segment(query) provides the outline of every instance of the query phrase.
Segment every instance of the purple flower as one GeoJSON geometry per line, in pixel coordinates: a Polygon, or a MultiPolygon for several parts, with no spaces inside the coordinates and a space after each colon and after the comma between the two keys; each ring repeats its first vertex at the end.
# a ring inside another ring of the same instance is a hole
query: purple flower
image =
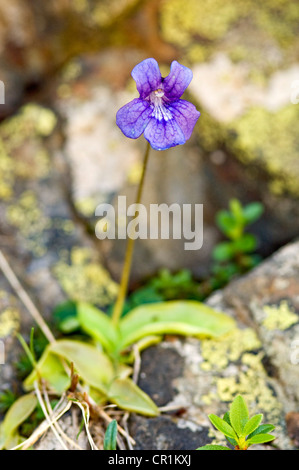
{"type": "Polygon", "coordinates": [[[135,139],[140,137],[143,132],[144,136],[155,150],[164,150],[174,146],[184,144],[190,137],[194,127],[200,115],[193,104],[180,98],[192,80],[192,71],[188,68],[180,64],[176,61],[172,61],[170,72],[166,78],[162,78],[157,61],[153,58],[149,58],[136,65],[132,71],[132,76],[135,81],[140,96],[119,109],[116,116],[116,122],[119,127],[126,137],[135,139]]]}

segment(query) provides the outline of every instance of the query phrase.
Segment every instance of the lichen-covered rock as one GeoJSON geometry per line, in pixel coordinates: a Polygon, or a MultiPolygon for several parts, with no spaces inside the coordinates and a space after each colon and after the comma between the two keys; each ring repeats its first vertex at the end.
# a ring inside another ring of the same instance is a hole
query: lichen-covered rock
{"type": "Polygon", "coordinates": [[[160,9],[160,21],[164,39],[177,46],[183,58],[193,69],[194,78],[190,85],[190,92],[199,105],[201,116],[197,127],[199,144],[205,155],[204,164],[211,199],[217,204],[225,206],[230,198],[236,197],[245,202],[254,199],[262,201],[266,209],[267,225],[260,231],[263,250],[266,254],[265,241],[274,247],[281,246],[298,234],[298,184],[299,178],[298,161],[297,126],[299,109],[298,100],[298,76],[299,71],[298,56],[299,44],[296,32],[299,14],[287,0],[267,1],[260,5],[254,0],[231,2],[222,2],[210,0],[205,3],[190,1],[186,9],[182,0],[164,1],[160,9]]]}
{"type": "MultiPolygon", "coordinates": [[[[29,104],[20,109],[19,113],[3,122],[0,127],[0,247],[15,274],[46,320],[51,322],[53,310],[59,303],[68,299],[89,301],[104,307],[110,304],[116,296],[117,286],[103,266],[100,253],[92,238],[87,236],[84,225],[77,222],[71,205],[68,201],[69,183],[69,169],[58,151],[61,142],[57,117],[50,109],[33,104],[29,104]]],[[[0,282],[0,340],[5,342],[5,363],[0,366],[1,388],[7,388],[8,378],[14,376],[14,365],[20,349],[15,333],[21,331],[27,339],[32,325],[37,326],[1,271],[0,282]]]]}
{"type": "MultiPolygon", "coordinates": [[[[186,427],[191,436],[179,449],[193,449],[200,445],[211,443],[223,443],[221,435],[213,430],[209,423],[208,413],[223,415],[236,395],[241,393],[247,403],[251,414],[264,413],[264,422],[272,422],[275,426],[275,447],[284,450],[297,448],[295,425],[291,423],[291,416],[298,413],[299,405],[298,387],[299,381],[299,358],[298,349],[299,331],[298,298],[299,242],[286,246],[250,273],[231,283],[227,287],[211,296],[207,301],[209,305],[234,317],[237,321],[237,328],[223,338],[199,341],[194,339],[165,341],[160,345],[143,353],[144,358],[140,378],[143,389],[158,401],[162,398],[163,382],[167,383],[167,388],[172,394],[172,398],[166,404],[164,400],[160,405],[177,408],[178,413],[173,410],[167,414],[169,422],[180,430],[186,427]],[[176,370],[172,365],[176,353],[179,366],[176,370]],[[155,361],[155,355],[160,359],[153,365],[151,361],[155,361]],[[194,442],[198,438],[198,445],[194,442]]],[[[170,449],[178,445],[176,432],[157,436],[156,429],[162,429],[159,419],[151,421],[152,434],[146,432],[148,424],[143,418],[132,417],[132,434],[136,437],[138,449],[155,448],[170,449]]]]}
{"type": "Polygon", "coordinates": [[[283,50],[288,59],[292,60],[298,47],[297,25],[299,17],[298,10],[288,0],[266,1],[261,4],[255,0],[222,2],[218,0],[207,0],[204,4],[195,0],[190,0],[186,9],[183,0],[166,0],[160,7],[160,19],[163,37],[168,41],[175,44],[192,62],[202,62],[218,50],[224,49],[236,60],[246,59],[260,69],[266,70],[273,69],[281,56],[280,51],[283,50]],[[265,48],[269,54],[264,54],[265,48]]]}

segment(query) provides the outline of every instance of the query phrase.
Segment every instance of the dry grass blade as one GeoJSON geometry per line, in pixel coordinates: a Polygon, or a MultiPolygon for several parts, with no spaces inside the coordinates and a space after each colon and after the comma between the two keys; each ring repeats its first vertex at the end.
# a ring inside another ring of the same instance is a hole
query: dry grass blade
{"type": "Polygon", "coordinates": [[[65,450],[69,450],[62,438],[58,432],[48,413],[45,405],[40,391],[37,383],[35,380],[34,385],[34,387],[36,395],[42,410],[46,419],[46,420],[49,424],[49,426],[53,432],[55,436],[63,448],[65,450]]]}
{"type": "Polygon", "coordinates": [[[0,251],[0,267],[4,275],[20,299],[45,335],[49,342],[54,342],[55,339],[51,331],[45,322],[42,316],[20,283],[1,250],[0,251]]]}
{"type": "MultiPolygon", "coordinates": [[[[20,444],[10,450],[16,450],[20,449],[22,450],[26,450],[33,446],[45,433],[49,428],[51,424],[45,419],[35,430],[30,437],[20,444]]],[[[55,423],[57,421],[71,408],[72,404],[64,399],[60,401],[61,403],[60,407],[56,409],[53,413],[53,417],[51,423],[55,423]],[[61,405],[65,405],[62,407],[61,405]]]]}
{"type": "Polygon", "coordinates": [[[90,433],[89,428],[89,419],[90,417],[89,406],[86,402],[81,402],[78,400],[72,399],[72,403],[76,404],[81,410],[85,428],[87,436],[91,449],[92,450],[99,450],[95,444],[90,433]]]}
{"type": "MultiPolygon", "coordinates": [[[[57,432],[61,435],[63,439],[67,442],[74,448],[78,450],[83,450],[79,445],[64,432],[60,425],[58,421],[54,422],[53,421],[53,426],[56,428],[57,432]]],[[[46,404],[49,416],[52,421],[53,415],[53,411],[50,402],[48,394],[44,386],[43,389],[43,393],[45,404],[46,404]]]]}

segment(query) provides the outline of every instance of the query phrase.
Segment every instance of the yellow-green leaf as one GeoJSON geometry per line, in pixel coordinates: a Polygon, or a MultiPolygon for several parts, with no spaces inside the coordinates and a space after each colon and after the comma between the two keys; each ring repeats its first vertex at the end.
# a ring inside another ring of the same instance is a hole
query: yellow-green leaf
{"type": "Polygon", "coordinates": [[[121,348],[124,348],[138,341],[144,337],[153,335],[174,334],[199,337],[217,337],[226,333],[235,327],[235,321],[227,315],[221,312],[216,311],[212,308],[200,302],[194,301],[167,301],[139,306],[131,311],[120,321],[121,343],[121,348]]]}
{"type": "Polygon", "coordinates": [[[104,348],[108,351],[114,351],[116,348],[119,341],[118,331],[117,330],[112,323],[111,319],[105,313],[89,304],[85,303],[79,303],[77,306],[77,314],[78,320],[83,330],[87,333],[93,338],[103,345],[104,348]]]}
{"type": "Polygon", "coordinates": [[[124,379],[117,379],[113,381],[109,389],[108,394],[109,400],[116,404],[121,408],[131,412],[139,413],[143,415],[150,416],[158,416],[159,412],[158,408],[148,395],[141,390],[129,377],[124,379]]]}
{"type": "Polygon", "coordinates": [[[49,346],[50,352],[66,359],[74,364],[75,369],[83,380],[90,385],[102,392],[105,393],[107,385],[113,380],[115,373],[112,363],[106,355],[94,346],[79,341],[71,340],[58,340],[49,346]]]}
{"type": "Polygon", "coordinates": [[[48,345],[37,364],[37,366],[25,380],[23,384],[25,390],[32,390],[34,386],[34,382],[38,379],[38,376],[43,378],[47,383],[49,387],[59,394],[63,393],[70,385],[70,378],[67,374],[59,358],[55,355],[51,353],[48,345]],[[36,370],[36,369],[38,370],[38,375],[36,370]]]}
{"type": "Polygon", "coordinates": [[[217,429],[220,431],[226,436],[233,439],[237,440],[237,436],[233,428],[225,421],[221,418],[216,415],[210,413],[209,418],[210,420],[215,427],[217,429]]]}
{"type": "Polygon", "coordinates": [[[249,417],[248,409],[246,404],[242,396],[241,395],[237,395],[234,399],[231,405],[229,415],[231,424],[233,428],[238,436],[242,436],[242,432],[245,425],[248,421],[249,417]]]}
{"type": "Polygon", "coordinates": [[[6,448],[8,441],[12,438],[15,433],[17,429],[33,412],[37,405],[37,399],[35,395],[30,393],[22,396],[15,401],[9,409],[5,416],[4,420],[1,424],[0,443],[0,448],[6,448]]]}

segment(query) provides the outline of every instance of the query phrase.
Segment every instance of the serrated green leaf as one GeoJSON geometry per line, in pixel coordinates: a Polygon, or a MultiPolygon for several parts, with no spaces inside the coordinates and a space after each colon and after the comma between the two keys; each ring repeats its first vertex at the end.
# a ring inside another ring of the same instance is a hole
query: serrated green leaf
{"type": "MultiPolygon", "coordinates": [[[[227,436],[225,436],[229,443],[235,447],[237,445],[237,441],[234,439],[227,436]]],[[[226,412],[223,417],[224,422],[225,420],[231,427],[230,417],[229,419],[229,414],[230,413],[226,412]]]]}
{"type": "Polygon", "coordinates": [[[251,417],[247,423],[245,425],[242,432],[242,436],[244,436],[244,437],[255,431],[259,426],[263,418],[263,414],[258,414],[256,415],[251,417]]]}
{"type": "Polygon", "coordinates": [[[253,234],[247,233],[241,237],[233,242],[234,253],[235,252],[250,253],[255,250],[257,246],[257,242],[256,238],[253,234]]]}
{"type": "Polygon", "coordinates": [[[264,210],[264,208],[262,204],[258,202],[254,202],[249,204],[243,208],[243,215],[246,221],[247,224],[252,223],[259,219],[262,214],[264,210]]]}
{"type": "Polygon", "coordinates": [[[216,215],[216,223],[221,231],[226,235],[229,236],[229,234],[235,230],[236,230],[236,225],[237,227],[236,221],[232,214],[225,210],[221,210],[223,211],[219,211],[216,215]]]}
{"type": "Polygon", "coordinates": [[[248,439],[254,436],[254,435],[261,434],[267,434],[274,430],[275,428],[275,426],[271,424],[263,424],[259,426],[258,427],[258,428],[250,434],[248,435],[248,439]]]}
{"type": "Polygon", "coordinates": [[[119,343],[119,338],[117,329],[114,326],[112,322],[110,317],[100,310],[93,306],[87,303],[77,303],[77,317],[82,329],[86,332],[93,338],[103,345],[104,348],[108,351],[114,351],[119,343]]]}
{"type": "Polygon", "coordinates": [[[105,433],[104,440],[104,450],[116,450],[117,442],[117,422],[114,418],[109,424],[105,433]]]}
{"type": "Polygon", "coordinates": [[[238,436],[242,436],[243,429],[249,418],[249,415],[247,406],[242,396],[241,395],[237,395],[233,401],[230,408],[229,415],[231,425],[238,436]]]}
{"type": "Polygon", "coordinates": [[[217,429],[223,433],[224,435],[234,439],[237,440],[237,437],[235,432],[233,428],[226,421],[219,417],[213,414],[210,414],[209,417],[210,420],[215,427],[217,429]]]}
{"type": "Polygon", "coordinates": [[[229,207],[231,212],[238,223],[241,224],[244,222],[243,209],[241,202],[237,199],[231,199],[229,202],[229,207]]]}
{"type": "Polygon", "coordinates": [[[205,445],[207,446],[200,447],[195,450],[232,450],[227,447],[219,445],[205,445]]]}
{"type": "Polygon", "coordinates": [[[26,394],[17,399],[10,408],[6,414],[4,419],[1,424],[0,443],[0,449],[9,447],[8,443],[13,437],[16,432],[17,428],[29,417],[37,406],[37,397],[33,394],[26,394]]]}
{"type": "Polygon", "coordinates": [[[110,401],[116,404],[121,408],[131,412],[135,412],[144,415],[153,417],[159,415],[159,410],[155,404],[148,395],[141,390],[129,377],[124,379],[116,379],[112,382],[110,387],[107,393],[110,401]]]}
{"type": "Polygon", "coordinates": [[[213,259],[216,261],[223,262],[232,259],[235,253],[235,248],[233,243],[231,242],[222,242],[218,244],[217,244],[213,250],[212,255],[213,259]]]}
{"type": "Polygon", "coordinates": [[[218,337],[232,330],[235,326],[235,321],[226,314],[216,311],[212,308],[200,302],[194,301],[169,301],[152,304],[149,304],[137,307],[121,319],[119,326],[121,337],[121,343],[118,349],[122,350],[147,336],[170,334],[175,334],[187,336],[204,337],[218,337]]]}
{"type": "Polygon", "coordinates": [[[249,439],[246,440],[246,444],[251,445],[256,444],[260,444],[264,443],[269,442],[275,439],[275,436],[273,436],[269,434],[259,434],[255,435],[249,439]]]}

